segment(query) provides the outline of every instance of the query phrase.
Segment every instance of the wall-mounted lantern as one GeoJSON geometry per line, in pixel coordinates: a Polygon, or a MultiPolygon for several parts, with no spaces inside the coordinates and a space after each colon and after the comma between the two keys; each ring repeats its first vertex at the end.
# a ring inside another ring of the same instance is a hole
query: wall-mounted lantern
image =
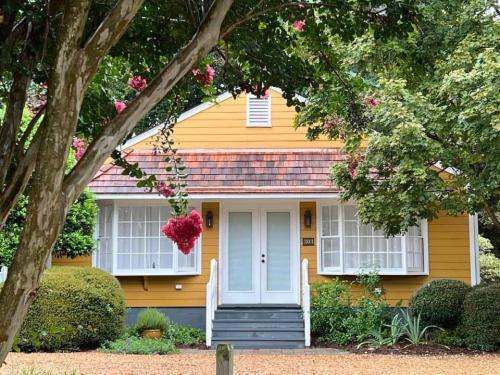
{"type": "Polygon", "coordinates": [[[306,228],[310,228],[312,225],[312,214],[310,210],[306,210],[304,214],[304,225],[306,228]]]}
{"type": "Polygon", "coordinates": [[[205,221],[207,228],[213,228],[213,224],[214,218],[213,213],[210,209],[206,214],[205,221]]]}

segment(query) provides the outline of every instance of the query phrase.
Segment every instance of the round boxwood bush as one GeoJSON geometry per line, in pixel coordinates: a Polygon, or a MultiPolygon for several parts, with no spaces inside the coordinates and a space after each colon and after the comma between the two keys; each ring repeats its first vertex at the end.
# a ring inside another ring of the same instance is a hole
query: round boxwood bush
{"type": "Polygon", "coordinates": [[[409,307],[414,315],[420,315],[422,320],[427,324],[433,324],[442,327],[452,328],[457,326],[460,321],[463,303],[466,295],[472,288],[465,283],[457,280],[442,279],[432,281],[428,284],[416,290],[410,299],[409,303],[409,307]]]}
{"type": "Polygon", "coordinates": [[[469,348],[491,351],[500,349],[500,283],[490,283],[492,284],[479,285],[473,288],[466,296],[463,307],[463,322],[462,327],[463,329],[465,342],[469,348]]]}
{"type": "Polygon", "coordinates": [[[125,314],[126,310],[123,291],[117,279],[104,271],[94,268],[72,267],[53,267],[45,272],[42,277],[41,284],[36,297],[29,309],[16,341],[17,346],[24,351],[66,351],[97,347],[107,340],[113,340],[119,337],[123,331],[125,314]]]}

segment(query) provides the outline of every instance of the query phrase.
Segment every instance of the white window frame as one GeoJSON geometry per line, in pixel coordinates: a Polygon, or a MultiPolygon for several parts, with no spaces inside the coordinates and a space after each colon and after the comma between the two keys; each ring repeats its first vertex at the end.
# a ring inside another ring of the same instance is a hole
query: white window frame
{"type": "MultiPolygon", "coordinates": [[[[272,100],[270,92],[268,96],[266,99],[268,102],[268,120],[267,122],[257,123],[251,123],[250,120],[250,99],[252,98],[256,98],[258,97],[250,93],[246,95],[246,126],[249,127],[254,127],[258,128],[267,127],[272,127],[272,117],[271,119],[272,111],[272,100]]],[[[264,99],[261,95],[260,99],[264,99]]]]}
{"type": "MultiPolygon", "coordinates": [[[[343,207],[348,206],[357,206],[354,202],[341,203],[339,200],[321,200],[316,202],[316,207],[317,223],[316,227],[317,249],[317,273],[320,275],[356,275],[363,271],[369,271],[371,270],[362,268],[356,269],[346,269],[344,265],[344,211],[343,207]],[[335,206],[339,207],[339,227],[340,249],[340,267],[323,267],[322,246],[322,206],[335,206]]],[[[423,271],[413,271],[408,269],[407,264],[407,251],[406,253],[407,235],[401,236],[402,246],[402,265],[401,269],[382,269],[377,271],[381,275],[395,275],[400,276],[429,275],[428,233],[428,225],[427,220],[421,220],[420,225],[423,241],[423,271]]]]}
{"type": "MultiPolygon", "coordinates": [[[[112,203],[112,238],[111,242],[112,252],[112,274],[116,276],[166,276],[173,275],[177,276],[182,275],[201,275],[202,245],[202,235],[197,239],[194,251],[196,252],[195,262],[195,266],[194,270],[179,270],[178,257],[180,252],[174,242],[173,247],[173,251],[172,270],[160,269],[153,269],[145,270],[141,269],[135,270],[117,270],[118,224],[118,207],[147,207],[158,206],[169,207],[167,202],[160,202],[157,200],[114,200],[112,203]]],[[[190,202],[189,206],[201,213],[201,202],[190,202]]],[[[97,252],[92,253],[92,263],[95,268],[97,265],[97,252]]],[[[98,226],[96,230],[98,231],[98,226]]]]}

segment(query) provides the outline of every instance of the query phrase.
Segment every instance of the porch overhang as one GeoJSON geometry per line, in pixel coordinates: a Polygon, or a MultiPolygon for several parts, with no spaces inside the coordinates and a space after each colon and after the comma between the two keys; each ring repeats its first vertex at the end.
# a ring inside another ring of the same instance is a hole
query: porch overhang
{"type": "MultiPolygon", "coordinates": [[[[339,192],[338,188],[332,185],[329,175],[331,166],[346,160],[346,155],[338,148],[330,149],[282,149],[270,150],[266,149],[212,150],[183,150],[178,153],[186,165],[188,173],[187,191],[192,199],[201,198],[235,198],[243,194],[245,198],[254,197],[287,197],[311,195],[318,198],[337,196],[339,192]]],[[[101,168],[89,185],[91,191],[98,195],[98,199],[124,198],[133,199],[138,195],[143,199],[154,199],[159,195],[136,186],[138,180],[123,174],[121,168],[111,164],[101,168]]],[[[124,157],[129,163],[136,164],[147,174],[155,175],[158,181],[167,181],[169,175],[166,171],[165,155],[151,150],[130,150],[124,157]]]]}

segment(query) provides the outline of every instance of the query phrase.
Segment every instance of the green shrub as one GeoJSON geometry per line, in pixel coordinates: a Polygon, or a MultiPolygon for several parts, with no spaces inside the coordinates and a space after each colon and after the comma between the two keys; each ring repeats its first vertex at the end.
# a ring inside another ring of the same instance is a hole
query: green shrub
{"type": "Polygon", "coordinates": [[[459,327],[435,333],[433,337],[433,341],[439,344],[450,347],[461,347],[465,346],[464,337],[465,336],[461,329],[460,325],[459,327]]]}
{"type": "Polygon", "coordinates": [[[311,329],[313,333],[317,334],[320,340],[344,344],[349,341],[343,325],[345,320],[352,314],[350,295],[351,288],[347,282],[341,281],[338,278],[333,281],[313,284],[312,287],[311,312],[311,329]]]}
{"type": "Polygon", "coordinates": [[[108,353],[135,354],[167,354],[176,352],[175,346],[171,341],[163,339],[154,339],[142,338],[135,336],[126,336],[114,341],[109,341],[104,343],[99,350],[100,351],[108,353]]]}
{"type": "Polygon", "coordinates": [[[44,273],[38,293],[29,309],[18,336],[17,345],[22,351],[33,351],[37,350],[52,351],[63,351],[97,347],[106,340],[113,340],[120,336],[123,330],[125,311],[124,295],[118,280],[102,270],[93,268],[71,267],[54,267],[44,273]]]}
{"type": "Polygon", "coordinates": [[[496,283],[481,285],[473,287],[466,297],[463,306],[463,326],[464,338],[466,345],[470,348],[489,351],[500,349],[500,284],[496,283]]]}
{"type": "Polygon", "coordinates": [[[168,330],[167,338],[176,346],[179,345],[186,345],[190,346],[206,342],[205,341],[205,334],[199,329],[193,327],[174,324],[170,324],[168,330]]]}
{"type": "Polygon", "coordinates": [[[490,282],[500,282],[500,259],[498,258],[492,253],[486,252],[488,253],[481,253],[479,258],[480,260],[480,274],[481,282],[489,283],[490,282]]]}
{"type": "MultiPolygon", "coordinates": [[[[389,321],[390,317],[388,304],[380,298],[371,298],[364,295],[354,306],[351,302],[351,288],[349,283],[336,279],[329,282],[313,284],[313,290],[311,304],[311,326],[312,332],[316,334],[321,341],[336,343],[342,345],[355,342],[359,342],[366,338],[367,335],[375,330],[382,324],[389,321]]],[[[370,283],[375,281],[371,276],[370,283]]]]}
{"type": "Polygon", "coordinates": [[[160,330],[163,334],[167,333],[169,322],[165,315],[157,309],[153,308],[147,308],[139,313],[135,327],[138,333],[140,333],[145,330],[160,330]]]}
{"type": "Polygon", "coordinates": [[[437,325],[441,327],[447,327],[452,328],[457,326],[460,321],[463,303],[465,296],[470,290],[470,286],[461,281],[455,280],[441,279],[443,280],[435,280],[415,291],[409,302],[409,307],[413,314],[417,316],[420,315],[424,323],[437,325]]]}

